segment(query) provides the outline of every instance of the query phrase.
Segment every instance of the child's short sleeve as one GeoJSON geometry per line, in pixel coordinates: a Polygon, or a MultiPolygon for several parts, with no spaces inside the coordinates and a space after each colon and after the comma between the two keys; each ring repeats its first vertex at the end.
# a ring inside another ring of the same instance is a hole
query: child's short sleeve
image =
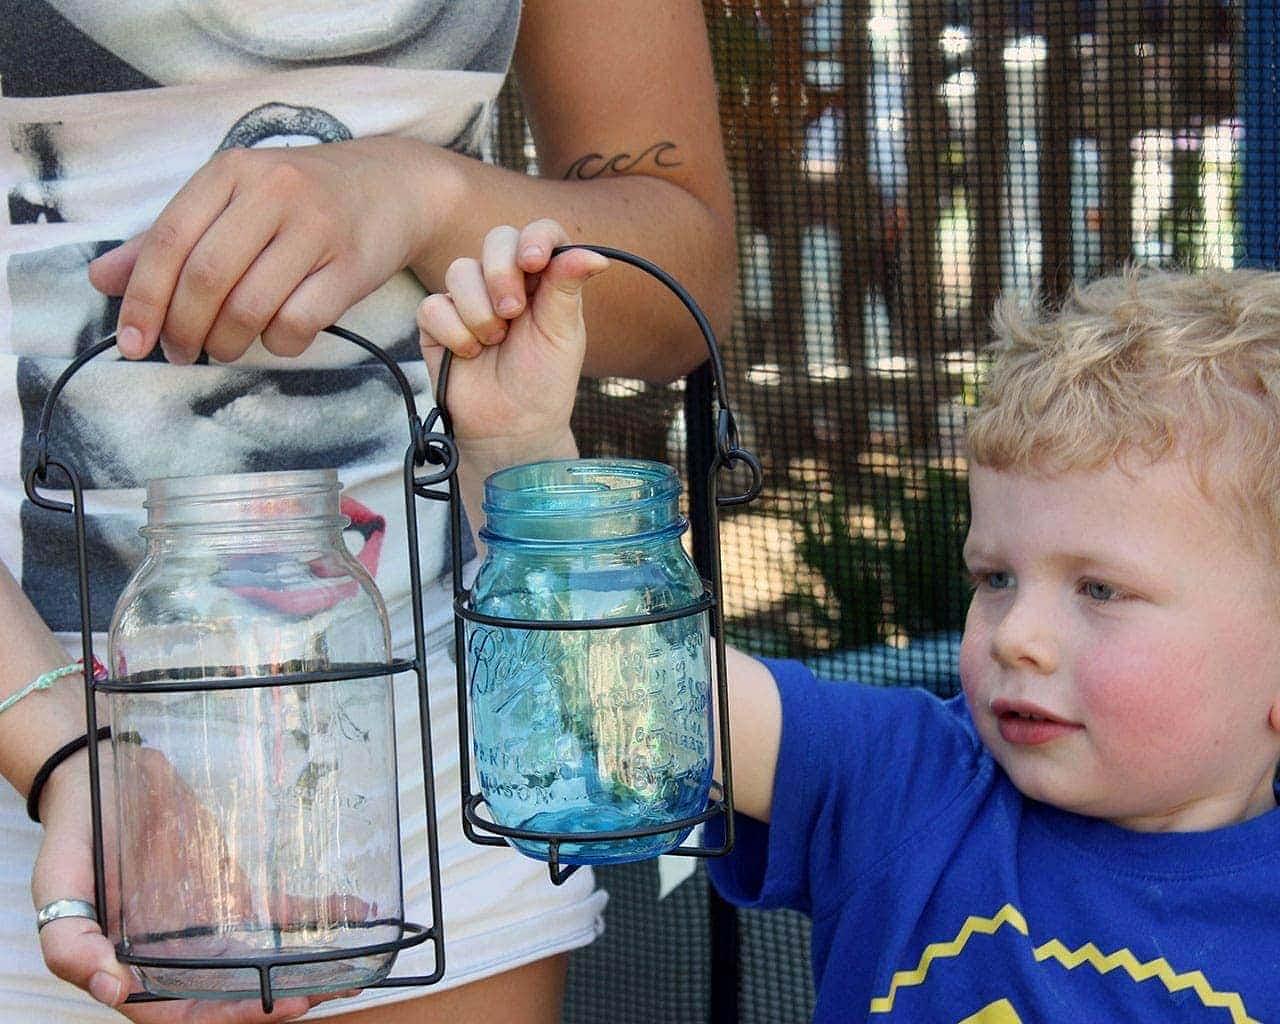
{"type": "MultiPolygon", "coordinates": [[[[792,908],[818,916],[827,902],[836,903],[860,875],[917,842],[933,818],[990,767],[960,699],[946,703],[922,690],[820,681],[797,662],[766,662],[780,691],[782,731],[769,824],[737,814],[735,848],[730,857],[708,861],[712,880],[728,899],[743,906],[792,908]]],[[[734,750],[735,759],[750,756],[748,751],[734,750]]],[[[719,842],[719,829],[707,838],[719,842]]]]}

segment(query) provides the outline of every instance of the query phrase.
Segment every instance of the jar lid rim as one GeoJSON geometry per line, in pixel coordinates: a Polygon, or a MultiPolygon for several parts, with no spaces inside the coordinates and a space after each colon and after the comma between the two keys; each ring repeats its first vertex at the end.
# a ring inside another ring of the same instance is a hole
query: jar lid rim
{"type": "Polygon", "coordinates": [[[665,525],[620,535],[606,535],[594,536],[582,534],[559,538],[534,535],[516,535],[504,534],[487,523],[476,532],[487,544],[525,549],[543,549],[549,551],[632,546],[683,535],[688,528],[688,520],[682,516],[677,517],[665,525]]]}
{"type": "Polygon", "coordinates": [[[278,494],[329,490],[338,483],[337,470],[330,468],[313,469],[176,476],[154,478],[148,481],[144,507],[149,509],[160,503],[195,501],[242,500],[248,497],[267,497],[278,494]]]}
{"type": "Polygon", "coordinates": [[[665,502],[678,497],[682,485],[671,466],[657,461],[616,458],[550,460],[509,467],[491,474],[485,482],[484,512],[516,512],[527,515],[554,515],[569,511],[581,514],[625,511],[650,502],[665,502]]]}

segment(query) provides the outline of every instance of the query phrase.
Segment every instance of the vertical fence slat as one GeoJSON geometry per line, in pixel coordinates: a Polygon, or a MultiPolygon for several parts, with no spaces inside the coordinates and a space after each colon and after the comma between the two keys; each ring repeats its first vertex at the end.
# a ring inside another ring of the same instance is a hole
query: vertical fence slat
{"type": "Polygon", "coordinates": [[[868,92],[871,66],[867,22],[869,15],[869,0],[845,0],[841,18],[841,137],[843,141],[843,159],[835,185],[836,234],[841,255],[840,336],[845,340],[844,353],[850,366],[858,370],[865,366],[866,345],[864,328],[865,298],[875,279],[874,270],[875,253],[880,243],[880,230],[869,231],[871,212],[880,206],[870,175],[867,125],[869,116],[868,92]]]}
{"type": "Polygon", "coordinates": [[[1245,0],[1243,25],[1244,61],[1242,108],[1245,133],[1242,202],[1241,207],[1245,262],[1251,265],[1274,268],[1280,263],[1280,172],[1280,0],[1245,0]]]}
{"type": "Polygon", "coordinates": [[[867,299],[883,276],[876,274],[877,262],[886,257],[880,216],[881,200],[871,176],[868,130],[871,59],[867,24],[870,13],[869,0],[846,0],[841,17],[841,95],[843,159],[834,185],[836,221],[833,227],[840,261],[838,350],[853,372],[853,379],[840,382],[833,410],[842,440],[834,454],[844,480],[852,482],[856,475],[856,460],[868,433],[868,410],[862,378],[866,371],[868,344],[866,333],[867,299]]]}
{"type": "Polygon", "coordinates": [[[1133,247],[1133,143],[1139,132],[1141,108],[1141,71],[1136,51],[1140,41],[1141,8],[1128,0],[1109,0],[1098,10],[1099,40],[1098,54],[1105,67],[1102,84],[1108,107],[1097,116],[1101,167],[1100,190],[1102,201],[1100,232],[1101,238],[1101,270],[1105,272],[1117,269],[1131,258],[1133,247]]]}
{"type": "Polygon", "coordinates": [[[1174,136],[1172,217],[1173,253],[1175,262],[1189,268],[1199,264],[1204,210],[1201,190],[1203,135],[1208,109],[1206,102],[1206,77],[1212,40],[1212,3],[1205,0],[1184,0],[1169,7],[1169,35],[1171,94],[1170,98],[1171,128],[1174,136]]]}
{"type": "Polygon", "coordinates": [[[976,128],[971,149],[972,157],[966,169],[969,197],[974,209],[974,241],[972,246],[970,334],[975,345],[983,334],[1002,284],[1002,224],[1004,185],[1009,168],[1006,82],[1003,57],[1006,34],[1005,3],[1001,0],[975,0],[973,17],[974,59],[976,83],[976,128]]]}
{"type": "Polygon", "coordinates": [[[913,448],[929,447],[936,433],[931,363],[943,347],[943,334],[938,318],[938,269],[937,232],[941,210],[943,161],[948,139],[947,115],[940,96],[944,72],[939,40],[945,23],[943,6],[934,0],[914,0],[910,5],[909,47],[910,63],[907,78],[907,204],[901,274],[900,319],[898,335],[902,352],[916,362],[918,374],[907,379],[906,385],[917,392],[905,397],[908,442],[913,448]]]}
{"type": "Polygon", "coordinates": [[[1039,211],[1042,253],[1041,285],[1044,296],[1052,303],[1061,298],[1069,287],[1072,269],[1071,194],[1071,143],[1077,120],[1073,115],[1073,101],[1077,95],[1075,49],[1078,32],[1076,3],[1046,4],[1046,65],[1041,90],[1041,114],[1038,127],[1039,211]]]}

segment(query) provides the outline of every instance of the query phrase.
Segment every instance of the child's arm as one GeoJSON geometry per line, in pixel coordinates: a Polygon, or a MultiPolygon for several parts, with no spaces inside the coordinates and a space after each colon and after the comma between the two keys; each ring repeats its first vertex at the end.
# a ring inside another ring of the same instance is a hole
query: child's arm
{"type": "MultiPolygon", "coordinates": [[[[726,647],[726,661],[730,706],[731,753],[733,762],[734,802],[736,810],[760,821],[769,822],[772,803],[776,765],[781,738],[781,706],[777,686],[772,675],[763,663],[731,647],[726,647]]],[[[721,775],[717,748],[717,778],[721,775]]]]}
{"type": "MultiPolygon", "coordinates": [[[[479,526],[484,479],[496,470],[537,460],[578,456],[569,423],[586,346],[580,291],[587,280],[607,267],[606,258],[584,249],[569,250],[552,259],[520,260],[532,299],[514,320],[506,321],[495,310],[488,286],[501,262],[488,254],[506,247],[486,245],[482,259],[461,258],[450,267],[451,293],[428,295],[419,308],[420,345],[434,380],[445,348],[455,353],[445,399],[460,452],[459,485],[470,521],[479,526]]],[[[732,648],[727,652],[736,807],[752,817],[768,821],[781,728],[780,702],[772,675],[763,664],[732,648]]],[[[562,227],[552,221],[538,221],[521,231],[516,252],[535,246],[545,253],[569,240],[562,227]]],[[[492,235],[513,229],[496,227],[492,235]]]]}

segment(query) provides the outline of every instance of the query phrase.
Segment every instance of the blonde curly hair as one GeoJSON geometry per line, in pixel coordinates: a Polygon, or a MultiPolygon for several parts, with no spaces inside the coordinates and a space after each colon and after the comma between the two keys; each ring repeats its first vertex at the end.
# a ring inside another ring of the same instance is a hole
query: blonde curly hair
{"type": "Polygon", "coordinates": [[[1245,521],[1263,524],[1271,550],[1280,554],[1280,273],[1248,269],[1188,273],[1148,268],[1132,268],[1074,289],[1058,311],[1050,313],[1041,305],[1002,300],[995,311],[993,358],[967,438],[971,460],[994,469],[1053,474],[1078,469],[1095,469],[1136,456],[1153,461],[1183,457],[1207,497],[1245,521]]]}

